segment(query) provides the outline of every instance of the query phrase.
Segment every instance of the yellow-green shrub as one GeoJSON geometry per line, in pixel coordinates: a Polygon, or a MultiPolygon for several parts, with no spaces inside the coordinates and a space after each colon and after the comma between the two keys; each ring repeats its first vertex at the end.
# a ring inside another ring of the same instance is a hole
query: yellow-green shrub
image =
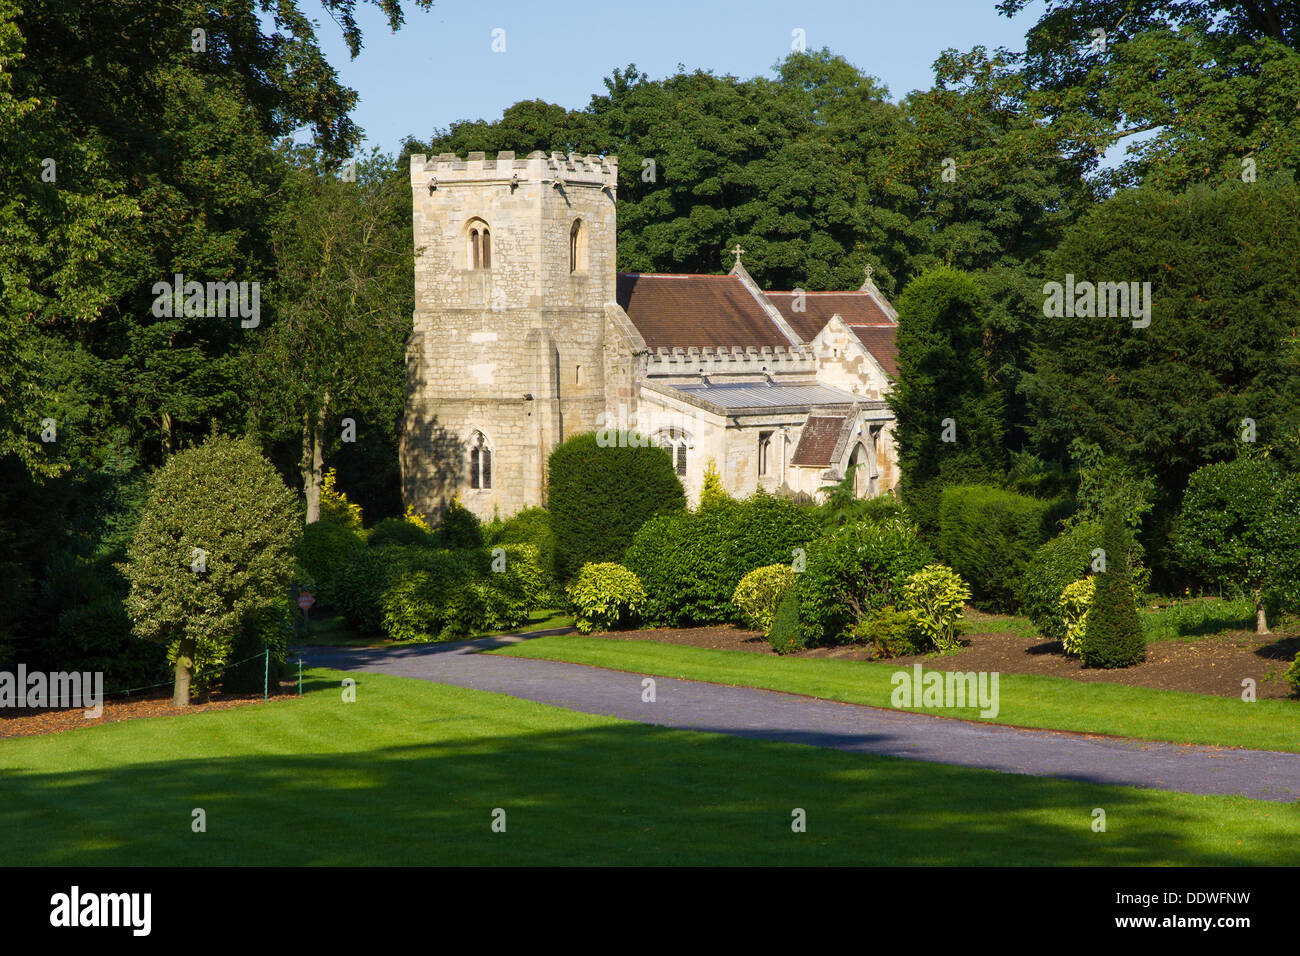
{"type": "Polygon", "coordinates": [[[629,623],[639,615],[645,604],[646,594],[637,575],[617,563],[585,563],[567,592],[569,600],[576,617],[576,627],[583,633],[614,628],[629,623]]]}

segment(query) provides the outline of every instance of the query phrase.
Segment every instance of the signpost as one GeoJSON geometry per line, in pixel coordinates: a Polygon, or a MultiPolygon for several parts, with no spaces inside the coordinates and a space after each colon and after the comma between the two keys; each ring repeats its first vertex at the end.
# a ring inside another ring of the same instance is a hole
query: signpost
{"type": "Polygon", "coordinates": [[[309,610],[315,604],[315,599],[310,593],[303,591],[299,596],[297,600],[298,606],[303,610],[304,616],[304,636],[309,636],[310,631],[309,626],[309,610]]]}

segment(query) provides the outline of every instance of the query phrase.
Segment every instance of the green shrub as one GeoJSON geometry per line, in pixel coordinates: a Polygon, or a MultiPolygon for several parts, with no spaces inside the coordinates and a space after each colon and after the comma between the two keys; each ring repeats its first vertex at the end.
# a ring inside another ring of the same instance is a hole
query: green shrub
{"type": "Polygon", "coordinates": [[[518,545],[527,545],[535,549],[537,563],[542,576],[542,592],[538,600],[552,606],[561,606],[564,602],[563,593],[556,590],[554,574],[554,542],[549,511],[541,508],[527,508],[505,521],[494,521],[483,526],[484,541],[488,547],[518,545]]]}
{"type": "Polygon", "coordinates": [[[585,564],[620,561],[638,529],[655,515],[683,511],[686,497],[667,450],[658,447],[630,445],[627,433],[601,434],[607,447],[602,447],[595,432],[572,437],[555,448],[548,459],[548,497],[554,541],[556,577],[566,582],[585,564]]]}
{"type": "Polygon", "coordinates": [[[1080,653],[1086,631],[1087,618],[1095,594],[1096,584],[1095,578],[1090,576],[1067,585],[1058,600],[1059,613],[1064,624],[1063,647],[1067,654],[1076,655],[1080,653]]]}
{"type": "Polygon", "coordinates": [[[1096,590],[1086,620],[1080,655],[1085,667],[1115,668],[1132,666],[1145,660],[1145,643],[1127,566],[1127,537],[1117,511],[1112,511],[1103,524],[1102,545],[1107,557],[1106,572],[1097,574],[1096,590]]]}
{"type": "Polygon", "coordinates": [[[786,589],[778,605],[767,633],[768,641],[777,654],[785,655],[802,649],[807,646],[799,621],[800,601],[796,586],[786,589]]]}
{"type": "Polygon", "coordinates": [[[923,653],[926,649],[927,639],[919,629],[917,617],[913,612],[886,605],[872,611],[856,623],[854,631],[854,643],[870,643],[874,646],[873,656],[879,658],[897,657],[923,653]]]}
{"type": "Polygon", "coordinates": [[[964,602],[970,599],[970,589],[958,574],[944,565],[934,563],[909,576],[904,584],[899,610],[911,613],[917,630],[925,641],[938,650],[948,650],[958,646],[964,602]]]}
{"type": "Polygon", "coordinates": [[[484,543],[481,524],[477,516],[457,500],[452,501],[433,532],[435,547],[456,550],[476,549],[482,547],[484,543]]]}
{"type": "Polygon", "coordinates": [[[1289,667],[1284,673],[1284,677],[1287,681],[1291,689],[1291,693],[1293,697],[1300,697],[1300,653],[1298,653],[1289,667]]]}
{"type": "Polygon", "coordinates": [[[489,557],[485,552],[473,551],[455,552],[389,545],[384,547],[359,549],[346,555],[335,577],[334,589],[335,603],[350,625],[362,633],[383,633],[383,610],[380,600],[405,572],[424,570],[433,573],[441,588],[486,572],[489,557]]]}
{"type": "Polygon", "coordinates": [[[371,528],[366,543],[369,548],[397,547],[416,547],[433,548],[437,546],[434,534],[403,518],[394,517],[383,519],[371,528]]]}
{"type": "Polygon", "coordinates": [[[800,597],[800,624],[807,644],[833,644],[851,640],[858,619],[887,605],[896,605],[901,598],[902,589],[908,577],[933,562],[933,553],[920,539],[915,526],[898,518],[880,522],[860,522],[840,528],[809,543],[807,547],[807,569],[800,575],[797,587],[800,597]]]}
{"type": "Polygon", "coordinates": [[[741,619],[749,628],[766,632],[771,628],[774,615],[784,593],[794,582],[795,574],[789,565],[777,564],[760,567],[746,574],[737,585],[732,597],[732,603],[741,619]]]}
{"type": "Polygon", "coordinates": [[[583,566],[567,592],[571,606],[576,616],[576,626],[581,633],[588,633],[598,630],[609,630],[629,624],[639,615],[645,603],[646,594],[636,574],[616,563],[589,563],[583,566]]]}
{"type": "MultiPolygon", "coordinates": [[[[1094,521],[1081,521],[1040,547],[1026,567],[1021,588],[1021,604],[1023,611],[1047,639],[1063,640],[1065,636],[1065,623],[1060,611],[1059,600],[1063,590],[1070,584],[1093,572],[1094,550],[1101,547],[1101,525],[1094,521]]],[[[1137,546],[1132,543],[1128,559],[1132,589],[1135,594],[1144,594],[1150,573],[1140,562],[1137,546]]]]}
{"type": "Polygon", "coordinates": [[[1052,503],[988,485],[960,485],[945,489],[941,494],[939,550],[944,558],[971,586],[976,604],[993,611],[1010,612],[1017,609],[1024,570],[1036,551],[1050,536],[1048,519],[1053,507],[1052,503]]]}
{"type": "Polygon", "coordinates": [[[686,626],[726,622],[740,619],[732,598],[742,578],[757,568],[777,564],[790,564],[795,558],[795,548],[803,548],[818,532],[818,514],[791,501],[761,491],[741,501],[719,501],[708,508],[650,519],[637,533],[625,556],[625,564],[638,575],[648,593],[644,619],[653,626],[686,626]]]}
{"type": "Polygon", "coordinates": [[[297,564],[307,574],[305,581],[300,573],[298,583],[305,586],[314,585],[310,590],[319,603],[328,604],[333,602],[333,578],[347,553],[363,545],[362,537],[349,527],[321,520],[306,526],[296,549],[297,564]]]}

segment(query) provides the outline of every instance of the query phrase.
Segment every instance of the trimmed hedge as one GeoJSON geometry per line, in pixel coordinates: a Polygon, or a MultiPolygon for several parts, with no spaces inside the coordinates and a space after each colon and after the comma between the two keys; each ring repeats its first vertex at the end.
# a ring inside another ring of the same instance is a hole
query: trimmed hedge
{"type": "Polygon", "coordinates": [[[657,514],[680,512],[685,508],[685,494],[667,450],[649,445],[631,445],[627,439],[642,440],[621,432],[606,437],[612,443],[602,448],[596,433],[584,433],[569,439],[553,449],[548,461],[548,499],[555,550],[555,574],[560,581],[568,581],[586,563],[619,562],[640,527],[657,514]]]}
{"type": "Polygon", "coordinates": [[[1018,608],[1025,570],[1035,553],[1050,538],[1052,519],[1058,503],[1030,497],[989,485],[958,485],[944,490],[940,498],[939,517],[940,528],[939,549],[946,562],[970,584],[975,603],[989,610],[1009,612],[1018,608]]]}
{"type": "Polygon", "coordinates": [[[806,644],[803,631],[799,622],[800,600],[795,587],[786,590],[773,617],[773,621],[767,635],[769,643],[777,654],[787,654],[804,648],[806,644]]]}
{"type": "Polygon", "coordinates": [[[900,603],[907,578],[934,562],[933,552],[920,538],[916,526],[899,518],[878,522],[860,522],[843,527],[810,543],[807,547],[807,568],[798,578],[795,586],[800,602],[800,624],[806,645],[852,642],[858,620],[883,607],[900,603]]]}
{"type": "Polygon", "coordinates": [[[814,510],[761,491],[742,501],[720,501],[706,509],[653,518],[639,529],[625,555],[626,566],[637,574],[648,593],[644,619],[653,626],[685,626],[739,621],[738,612],[731,599],[743,576],[760,567],[793,562],[795,548],[804,547],[817,535],[819,518],[814,510]]]}
{"type": "MultiPolygon", "coordinates": [[[[1045,638],[1064,641],[1066,634],[1066,623],[1059,604],[1062,593],[1067,586],[1092,573],[1093,551],[1102,546],[1102,528],[1100,522],[1084,520],[1079,522],[1039,548],[1026,567],[1021,584],[1021,608],[1045,638]]],[[[1135,594],[1143,594],[1151,573],[1138,560],[1135,546],[1129,558],[1131,585],[1135,594]]]]}
{"type": "Polygon", "coordinates": [[[1080,656],[1084,667],[1115,668],[1127,667],[1144,661],[1146,656],[1145,642],[1128,571],[1126,556],[1128,549],[1127,535],[1117,515],[1112,514],[1107,517],[1103,527],[1102,545],[1107,555],[1107,570],[1095,576],[1096,588],[1088,613],[1080,647],[1080,656]]]}
{"type": "Polygon", "coordinates": [[[747,573],[737,585],[731,600],[742,622],[754,630],[769,631],[778,606],[784,594],[794,583],[795,573],[789,565],[776,564],[761,567],[747,573]]]}
{"type": "Polygon", "coordinates": [[[374,525],[370,530],[366,545],[373,548],[396,546],[405,547],[420,547],[431,548],[435,546],[435,537],[431,532],[404,518],[393,517],[384,519],[374,525]]]}

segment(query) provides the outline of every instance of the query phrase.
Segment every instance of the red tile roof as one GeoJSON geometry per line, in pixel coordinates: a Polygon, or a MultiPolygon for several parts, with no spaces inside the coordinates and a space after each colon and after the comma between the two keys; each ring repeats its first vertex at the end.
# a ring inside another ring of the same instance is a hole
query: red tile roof
{"type": "Polygon", "coordinates": [[[807,419],[790,464],[804,466],[826,466],[832,464],[832,457],[845,423],[845,417],[833,417],[811,416],[807,419]]]}
{"type": "Polygon", "coordinates": [[[893,325],[892,320],[869,293],[861,291],[842,292],[802,292],[801,312],[795,310],[796,292],[767,292],[767,297],[805,342],[810,341],[822,330],[833,315],[838,314],[849,325],[893,325]]]}
{"type": "Polygon", "coordinates": [[[850,324],[850,328],[868,351],[876,360],[889,377],[896,379],[898,374],[897,359],[898,352],[895,340],[897,326],[891,324],[874,326],[856,325],[850,324]]]}
{"type": "Polygon", "coordinates": [[[771,317],[737,277],[731,276],[622,273],[617,276],[617,299],[650,348],[666,347],[773,346],[788,347],[792,344],[771,317]]]}

